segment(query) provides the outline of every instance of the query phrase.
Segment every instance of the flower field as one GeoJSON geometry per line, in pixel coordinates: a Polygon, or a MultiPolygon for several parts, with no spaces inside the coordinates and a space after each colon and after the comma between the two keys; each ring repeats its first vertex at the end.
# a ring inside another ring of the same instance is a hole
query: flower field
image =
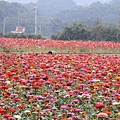
{"type": "Polygon", "coordinates": [[[14,39],[8,38],[0,38],[1,51],[0,56],[0,120],[120,120],[120,55],[115,54],[109,55],[91,54],[44,54],[45,47],[47,53],[48,48],[55,50],[60,53],[60,50],[64,50],[61,52],[73,52],[72,50],[77,53],[79,49],[80,50],[85,50],[82,52],[89,52],[88,50],[101,52],[106,52],[108,50],[115,51],[119,52],[120,48],[120,43],[106,42],[93,42],[89,41],[85,42],[82,41],[78,42],[77,41],[71,42],[67,41],[43,40],[14,39]],[[29,53],[22,53],[22,49],[25,52],[31,52],[29,53]],[[20,52],[18,53],[12,53],[14,52],[20,52]],[[34,51],[32,54],[32,50],[34,51]],[[43,53],[36,53],[41,52],[43,53]]]}
{"type": "Polygon", "coordinates": [[[0,38],[0,52],[7,52],[5,51],[14,52],[31,52],[46,53],[50,50],[56,51],[56,53],[75,53],[85,52],[94,53],[120,53],[120,43],[114,42],[101,42],[83,41],[70,41],[52,40],[45,40],[39,39],[41,40],[28,39],[18,38],[20,39],[12,38],[0,38]]]}

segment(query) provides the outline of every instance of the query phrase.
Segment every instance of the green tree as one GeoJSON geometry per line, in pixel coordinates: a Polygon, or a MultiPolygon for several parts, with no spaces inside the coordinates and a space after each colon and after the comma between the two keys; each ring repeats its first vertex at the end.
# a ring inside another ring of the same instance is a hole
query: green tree
{"type": "Polygon", "coordinates": [[[74,22],[72,25],[64,27],[62,32],[58,32],[57,34],[52,36],[52,38],[66,40],[87,40],[90,36],[89,32],[87,31],[81,23],[74,22]]]}

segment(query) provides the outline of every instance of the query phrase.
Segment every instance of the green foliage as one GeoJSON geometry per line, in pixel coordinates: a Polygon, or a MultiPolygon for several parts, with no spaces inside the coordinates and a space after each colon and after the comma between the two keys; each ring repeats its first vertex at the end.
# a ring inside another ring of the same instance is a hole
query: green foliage
{"type": "Polygon", "coordinates": [[[26,35],[26,38],[32,38],[37,39],[41,39],[42,37],[40,34],[36,35],[28,34],[30,35],[26,35]]]}
{"type": "Polygon", "coordinates": [[[4,37],[9,38],[27,38],[40,39],[42,38],[42,35],[40,34],[35,35],[29,34],[24,34],[10,33],[6,33],[4,36],[4,37]]]}
{"type": "Polygon", "coordinates": [[[4,36],[3,35],[1,31],[0,33],[0,37],[4,36]]]}
{"type": "Polygon", "coordinates": [[[18,13],[19,11],[22,12],[26,11],[28,9],[26,9],[21,5],[23,4],[15,3],[11,3],[3,1],[0,1],[0,19],[2,20],[6,17],[13,17],[18,16],[18,13]]]}
{"type": "Polygon", "coordinates": [[[99,23],[100,24],[96,24],[91,31],[91,39],[97,41],[114,41],[119,42],[120,40],[120,26],[110,25],[109,26],[99,23]]]}
{"type": "Polygon", "coordinates": [[[57,33],[57,35],[53,35],[52,38],[56,39],[69,40],[76,40],[83,39],[87,39],[88,33],[85,29],[83,25],[75,22],[70,26],[64,27],[63,31],[61,33],[57,33]]]}
{"type": "Polygon", "coordinates": [[[115,26],[111,25],[109,26],[105,25],[102,23],[96,22],[98,23],[91,28],[89,26],[88,29],[85,25],[78,23],[74,22],[72,25],[64,27],[62,32],[57,32],[57,33],[52,35],[51,38],[53,39],[68,40],[87,40],[102,41],[114,41],[119,42],[120,40],[120,26],[115,26]]]}

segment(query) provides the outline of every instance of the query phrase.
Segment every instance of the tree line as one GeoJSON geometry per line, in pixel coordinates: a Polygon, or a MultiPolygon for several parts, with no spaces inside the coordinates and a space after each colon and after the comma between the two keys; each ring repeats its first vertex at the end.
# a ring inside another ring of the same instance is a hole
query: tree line
{"type": "Polygon", "coordinates": [[[73,24],[65,27],[63,29],[60,33],[60,31],[55,34],[54,33],[51,37],[52,39],[67,40],[86,40],[101,41],[114,41],[119,42],[120,40],[120,26],[112,25],[106,25],[100,22],[95,22],[97,23],[93,26],[90,26],[76,22],[73,22],[73,24]]]}
{"type": "Polygon", "coordinates": [[[6,33],[4,36],[1,32],[0,34],[0,37],[11,38],[27,38],[40,39],[44,39],[41,34],[33,35],[35,34],[27,34],[21,33],[23,34],[15,33],[6,33]]]}

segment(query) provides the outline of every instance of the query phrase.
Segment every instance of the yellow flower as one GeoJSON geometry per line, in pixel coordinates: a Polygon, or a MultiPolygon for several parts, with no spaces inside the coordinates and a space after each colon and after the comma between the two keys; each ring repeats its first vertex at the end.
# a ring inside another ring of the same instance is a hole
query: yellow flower
{"type": "Polygon", "coordinates": [[[18,88],[19,89],[21,90],[22,88],[23,87],[19,85],[18,88]]]}
{"type": "Polygon", "coordinates": [[[25,74],[28,74],[30,72],[25,72],[25,74]]]}
{"type": "Polygon", "coordinates": [[[117,115],[120,116],[120,112],[118,112],[117,115]]]}
{"type": "Polygon", "coordinates": [[[120,80],[120,76],[116,76],[116,80],[120,81],[118,80],[120,80]]]}
{"type": "Polygon", "coordinates": [[[12,83],[10,81],[6,81],[7,85],[10,85],[12,83]]]}

